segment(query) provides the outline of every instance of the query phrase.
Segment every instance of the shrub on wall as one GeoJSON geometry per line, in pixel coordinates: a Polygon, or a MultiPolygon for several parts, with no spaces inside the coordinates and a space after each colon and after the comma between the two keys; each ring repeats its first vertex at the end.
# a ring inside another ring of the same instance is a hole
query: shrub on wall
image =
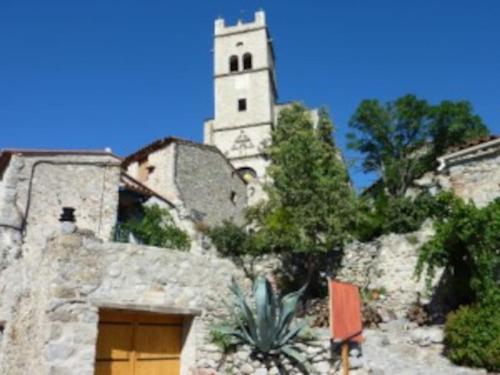
{"type": "Polygon", "coordinates": [[[243,227],[239,226],[232,222],[228,221],[225,221],[220,225],[210,228],[207,232],[208,237],[209,237],[219,253],[223,256],[235,258],[241,257],[247,255],[257,255],[258,252],[256,248],[253,236],[243,227]]]}
{"type": "Polygon", "coordinates": [[[146,245],[169,248],[181,250],[188,250],[190,246],[190,240],[188,234],[176,226],[168,210],[155,205],[151,206],[144,206],[142,209],[142,214],[140,218],[129,220],[121,225],[121,230],[126,234],[130,233],[140,242],[146,245]]]}
{"type": "Polygon", "coordinates": [[[425,272],[428,285],[431,282],[438,268],[444,268],[445,274],[450,276],[455,295],[459,297],[458,303],[470,303],[491,299],[496,300],[499,293],[498,278],[498,271],[500,267],[500,198],[483,208],[478,208],[471,202],[466,202],[458,198],[452,198],[448,203],[448,207],[443,214],[444,219],[437,221],[435,225],[436,232],[432,239],[423,246],[420,253],[416,271],[419,276],[425,272]]]}
{"type": "Polygon", "coordinates": [[[464,306],[456,311],[449,314],[445,328],[445,342],[447,346],[446,355],[454,362],[458,364],[476,367],[482,367],[492,371],[500,371],[500,311],[499,306],[492,303],[478,305],[464,306]]]}

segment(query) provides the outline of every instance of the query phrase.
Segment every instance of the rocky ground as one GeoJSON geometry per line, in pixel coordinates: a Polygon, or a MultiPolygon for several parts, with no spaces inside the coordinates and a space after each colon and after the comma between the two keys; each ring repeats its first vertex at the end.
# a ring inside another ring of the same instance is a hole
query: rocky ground
{"type": "MultiPolygon", "coordinates": [[[[443,354],[443,334],[441,326],[429,326],[421,327],[405,319],[397,319],[379,325],[377,329],[364,329],[363,334],[364,340],[361,347],[352,347],[350,351],[350,375],[487,375],[485,370],[454,366],[443,354]]],[[[284,371],[280,370],[274,366],[266,366],[261,362],[252,357],[248,347],[242,347],[238,352],[224,358],[218,351],[217,347],[213,346],[204,359],[200,361],[199,367],[207,369],[193,373],[197,375],[277,375],[281,374],[294,375],[303,374],[301,370],[294,366],[285,358],[281,358],[280,362],[284,371]]],[[[315,330],[316,339],[300,346],[318,375],[342,375],[339,350],[330,351],[329,329],[323,328],[315,330]]]]}
{"type": "Polygon", "coordinates": [[[378,329],[364,329],[364,342],[361,349],[352,349],[350,353],[351,375],[477,375],[486,374],[486,370],[481,370],[455,366],[442,355],[443,347],[443,335],[440,327],[418,327],[414,324],[402,319],[386,323],[382,323],[378,329]]]}

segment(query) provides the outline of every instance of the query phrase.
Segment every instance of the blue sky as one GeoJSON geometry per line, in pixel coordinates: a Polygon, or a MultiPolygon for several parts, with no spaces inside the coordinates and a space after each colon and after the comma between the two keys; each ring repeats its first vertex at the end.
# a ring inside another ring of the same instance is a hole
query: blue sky
{"type": "MultiPolygon", "coordinates": [[[[78,1],[0,0],[0,147],[73,148],[112,148],[116,154],[125,155],[158,138],[170,135],[202,141],[202,121],[213,114],[212,77],[212,44],[213,20],[220,15],[233,24],[238,18],[249,19],[258,8],[265,9],[277,57],[277,72],[280,101],[300,100],[311,106],[327,106],[337,126],[336,140],[344,148],[348,120],[361,100],[367,98],[390,100],[407,93],[414,93],[431,101],[468,99],[495,134],[500,132],[500,0],[430,0],[408,1],[399,0],[289,1],[212,0],[206,1],[94,0],[78,1]]],[[[372,179],[353,167],[351,173],[358,187],[366,186],[372,179]]],[[[346,152],[349,159],[357,158],[352,152],[346,152]]]]}

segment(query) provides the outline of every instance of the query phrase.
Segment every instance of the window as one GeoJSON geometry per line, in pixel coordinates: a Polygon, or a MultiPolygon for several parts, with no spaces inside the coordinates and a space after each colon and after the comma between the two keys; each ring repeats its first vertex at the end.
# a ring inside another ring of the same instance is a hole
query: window
{"type": "Polygon", "coordinates": [[[236,204],[237,200],[237,195],[235,191],[231,191],[230,195],[230,199],[232,203],[232,204],[236,204]]]}
{"type": "Polygon", "coordinates": [[[245,53],[243,56],[243,70],[248,70],[252,69],[252,55],[249,53],[245,53]]]}
{"type": "Polygon", "coordinates": [[[247,109],[247,104],[246,99],[239,99],[238,102],[238,111],[243,112],[241,111],[246,111],[247,109]]]}
{"type": "Polygon", "coordinates": [[[229,62],[229,68],[230,72],[236,72],[239,70],[238,57],[235,55],[234,55],[230,57],[229,62]]]}

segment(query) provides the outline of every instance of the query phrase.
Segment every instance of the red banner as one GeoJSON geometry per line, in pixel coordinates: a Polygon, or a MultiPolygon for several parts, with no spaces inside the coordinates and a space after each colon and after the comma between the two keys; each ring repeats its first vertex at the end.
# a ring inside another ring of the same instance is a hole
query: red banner
{"type": "Polygon", "coordinates": [[[362,341],[361,301],[358,287],[351,284],[330,280],[329,283],[330,307],[330,324],[331,334],[333,339],[342,341],[346,340],[360,342],[362,341]]]}

